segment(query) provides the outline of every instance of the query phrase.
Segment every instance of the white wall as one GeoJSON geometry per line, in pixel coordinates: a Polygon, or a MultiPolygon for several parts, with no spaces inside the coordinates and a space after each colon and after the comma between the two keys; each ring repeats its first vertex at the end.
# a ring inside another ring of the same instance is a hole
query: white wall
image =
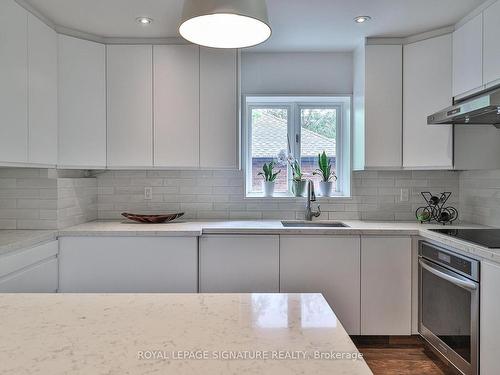
{"type": "Polygon", "coordinates": [[[259,94],[310,95],[319,94],[323,95],[332,94],[351,94],[353,90],[353,58],[351,52],[333,53],[273,53],[243,52],[241,62],[241,89],[243,94],[259,94]]]}

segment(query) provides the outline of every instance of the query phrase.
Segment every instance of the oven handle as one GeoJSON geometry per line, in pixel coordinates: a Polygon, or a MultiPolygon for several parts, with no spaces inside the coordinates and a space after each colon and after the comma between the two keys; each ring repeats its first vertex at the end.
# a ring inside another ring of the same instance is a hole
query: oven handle
{"type": "Polygon", "coordinates": [[[470,281],[466,281],[458,278],[448,273],[437,269],[431,264],[425,260],[420,258],[419,261],[419,265],[424,269],[429,272],[458,286],[470,291],[474,291],[477,290],[477,285],[470,281]]]}

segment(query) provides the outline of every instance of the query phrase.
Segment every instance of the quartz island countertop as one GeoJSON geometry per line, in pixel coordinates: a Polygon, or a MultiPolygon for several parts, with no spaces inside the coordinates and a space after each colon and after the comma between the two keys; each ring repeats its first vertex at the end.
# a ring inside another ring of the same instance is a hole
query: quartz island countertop
{"type": "Polygon", "coordinates": [[[329,374],[368,375],[372,373],[335,315],[321,294],[35,294],[0,294],[0,325],[2,332],[0,343],[0,373],[6,375],[51,374],[82,374],[89,375],[112,374],[265,374],[329,374]]]}

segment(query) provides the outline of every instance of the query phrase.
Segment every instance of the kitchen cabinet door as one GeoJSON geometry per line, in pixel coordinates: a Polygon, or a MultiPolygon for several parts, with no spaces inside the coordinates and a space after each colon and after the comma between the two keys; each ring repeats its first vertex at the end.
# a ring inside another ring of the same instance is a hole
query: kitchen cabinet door
{"type": "Polygon", "coordinates": [[[500,284],[500,268],[498,265],[485,262],[481,262],[481,279],[480,312],[480,374],[485,375],[496,374],[499,370],[499,366],[500,348],[498,344],[498,339],[500,336],[500,323],[498,318],[500,315],[500,301],[498,297],[498,287],[500,284]]]}
{"type": "Polygon", "coordinates": [[[412,279],[411,243],[411,237],[363,237],[361,239],[361,335],[411,335],[412,279]]]}
{"type": "Polygon", "coordinates": [[[204,168],[239,169],[239,137],[240,133],[238,103],[238,56],[236,50],[226,50],[201,48],[200,53],[200,166],[204,168]]]}
{"type": "Polygon", "coordinates": [[[403,135],[403,167],[414,169],[453,169],[453,127],[449,125],[427,125],[427,116],[452,104],[452,47],[451,34],[404,45],[403,135]]]}
{"type": "Polygon", "coordinates": [[[364,128],[365,156],[365,168],[401,168],[402,160],[401,144],[402,132],[402,45],[367,45],[366,49],[365,82],[365,94],[364,98],[365,108],[364,128]]]}
{"type": "Polygon", "coordinates": [[[29,162],[39,164],[57,165],[58,149],[58,67],[57,61],[58,57],[57,35],[55,31],[30,13],[28,17],[28,61],[29,113],[28,117],[29,121],[29,162]]]}
{"type": "Polygon", "coordinates": [[[111,293],[197,293],[198,275],[198,249],[196,237],[61,237],[60,241],[60,280],[60,292],[111,293]]]}
{"type": "Polygon", "coordinates": [[[339,236],[291,236],[280,236],[280,291],[288,293],[322,293],[348,333],[354,335],[360,335],[360,240],[358,236],[343,237],[339,236]]]}
{"type": "Polygon", "coordinates": [[[458,96],[479,88],[483,85],[483,15],[479,14],[456,30],[453,34],[453,96],[458,96]]]}
{"type": "Polygon", "coordinates": [[[500,83],[500,45],[499,41],[500,31],[500,2],[499,0],[484,11],[484,80],[484,84],[491,86],[496,85],[500,83]]]}
{"type": "Polygon", "coordinates": [[[198,167],[200,160],[199,150],[200,144],[200,116],[199,47],[192,45],[163,45],[154,47],[154,160],[154,164],[158,167],[198,167]]]}
{"type": "Polygon", "coordinates": [[[59,158],[58,165],[65,168],[106,168],[106,58],[104,45],[59,34],[59,158]]]}
{"type": "Polygon", "coordinates": [[[0,111],[1,116],[0,129],[0,163],[22,163],[28,161],[28,92],[27,71],[28,67],[27,56],[27,11],[12,0],[1,0],[0,5],[0,111]]]}
{"type": "Polygon", "coordinates": [[[200,238],[200,292],[205,293],[272,293],[279,292],[279,237],[267,235],[220,235],[208,235],[200,238]]]}
{"type": "Polygon", "coordinates": [[[153,125],[152,118],[153,114],[152,87],[152,45],[107,45],[107,139],[108,143],[107,156],[108,167],[153,167],[153,125]]]}

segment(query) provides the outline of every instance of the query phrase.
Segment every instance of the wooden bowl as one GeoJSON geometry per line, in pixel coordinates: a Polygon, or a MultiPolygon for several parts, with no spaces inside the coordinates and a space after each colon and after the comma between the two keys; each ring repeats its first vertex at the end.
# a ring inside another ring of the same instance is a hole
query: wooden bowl
{"type": "Polygon", "coordinates": [[[126,213],[122,213],[121,215],[130,220],[141,223],[154,224],[158,224],[172,221],[184,215],[184,213],[178,213],[158,215],[146,215],[126,213]]]}

